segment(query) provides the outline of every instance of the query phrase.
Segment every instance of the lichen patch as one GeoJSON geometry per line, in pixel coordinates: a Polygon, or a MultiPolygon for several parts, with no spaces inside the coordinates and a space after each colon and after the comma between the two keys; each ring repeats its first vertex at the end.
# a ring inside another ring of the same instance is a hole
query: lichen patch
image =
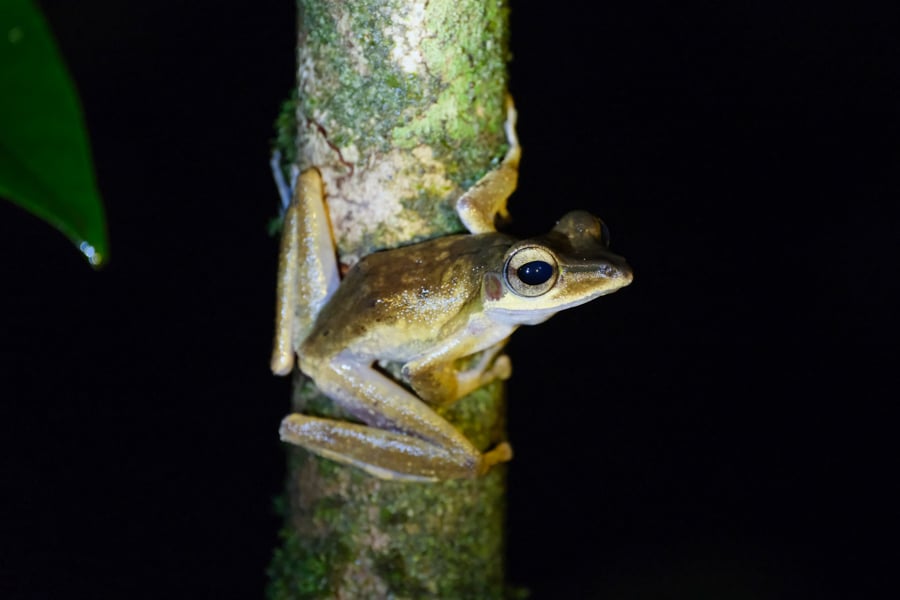
{"type": "Polygon", "coordinates": [[[393,47],[390,55],[392,60],[402,72],[409,74],[424,74],[426,70],[424,59],[421,49],[422,42],[428,30],[425,24],[427,2],[423,0],[416,0],[405,4],[406,11],[401,18],[386,22],[385,37],[393,41],[393,47]]]}
{"type": "Polygon", "coordinates": [[[346,171],[339,168],[321,167],[332,225],[337,238],[343,242],[340,249],[342,263],[352,264],[372,246],[383,248],[394,246],[422,235],[428,225],[418,213],[406,207],[423,197],[438,203],[456,190],[455,184],[446,177],[444,165],[435,159],[431,148],[422,144],[410,152],[397,150],[375,157],[366,164],[355,164],[353,175],[348,177],[346,171]],[[377,228],[372,224],[390,222],[390,230],[377,228]]]}
{"type": "Polygon", "coordinates": [[[350,11],[339,11],[335,23],[337,33],[340,39],[344,40],[346,44],[347,55],[354,69],[358,75],[364,77],[369,76],[371,71],[368,60],[361,42],[362,39],[359,33],[353,30],[351,15],[350,11]]]}

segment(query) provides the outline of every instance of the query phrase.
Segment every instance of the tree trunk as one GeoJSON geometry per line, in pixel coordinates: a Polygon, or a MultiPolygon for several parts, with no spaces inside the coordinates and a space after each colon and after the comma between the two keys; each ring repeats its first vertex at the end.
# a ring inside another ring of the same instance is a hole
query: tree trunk
{"type": "MultiPolygon", "coordinates": [[[[503,157],[508,23],[508,7],[503,0],[357,1],[298,0],[299,18],[297,99],[282,118],[280,140],[287,163],[300,170],[315,166],[322,173],[342,268],[370,252],[462,230],[451,202],[503,157]]],[[[407,483],[381,480],[291,446],[289,453],[283,540],[270,565],[269,598],[502,598],[504,585],[503,554],[505,503],[505,466],[495,466],[485,478],[437,483],[407,483]]],[[[497,381],[439,412],[463,431],[479,449],[486,450],[505,438],[503,385],[497,381]]],[[[333,416],[340,413],[299,373],[294,380],[293,411],[333,416]]]]}

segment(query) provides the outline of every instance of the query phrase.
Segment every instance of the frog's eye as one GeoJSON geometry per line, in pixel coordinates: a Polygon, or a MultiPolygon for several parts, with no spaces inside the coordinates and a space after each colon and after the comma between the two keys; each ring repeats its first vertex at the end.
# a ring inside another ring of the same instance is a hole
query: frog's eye
{"type": "Polygon", "coordinates": [[[543,248],[534,246],[528,246],[519,249],[512,254],[507,261],[504,271],[506,283],[514,293],[523,296],[533,297],[541,295],[551,289],[557,278],[558,270],[556,259],[550,252],[543,248]]]}

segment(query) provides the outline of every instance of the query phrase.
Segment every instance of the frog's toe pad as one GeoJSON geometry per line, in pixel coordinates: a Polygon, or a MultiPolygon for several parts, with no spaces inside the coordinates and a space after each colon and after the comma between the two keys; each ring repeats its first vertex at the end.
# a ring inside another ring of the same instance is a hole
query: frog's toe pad
{"type": "Polygon", "coordinates": [[[482,461],[483,468],[485,472],[493,465],[510,461],[513,456],[511,445],[506,442],[501,442],[491,450],[483,454],[482,461]]]}
{"type": "Polygon", "coordinates": [[[496,358],[491,368],[491,372],[495,379],[508,380],[512,374],[512,370],[511,361],[508,355],[502,354],[496,358]]]}

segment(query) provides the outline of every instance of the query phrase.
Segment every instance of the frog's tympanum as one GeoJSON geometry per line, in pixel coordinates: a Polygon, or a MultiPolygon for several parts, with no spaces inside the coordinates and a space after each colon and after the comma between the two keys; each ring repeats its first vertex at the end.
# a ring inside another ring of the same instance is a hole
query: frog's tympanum
{"type": "Polygon", "coordinates": [[[585,211],[566,213],[548,234],[520,241],[494,230],[495,215],[506,213],[506,203],[516,184],[520,149],[514,130],[515,111],[510,104],[506,128],[510,147],[503,161],[456,201],[457,211],[470,234],[452,235],[365,256],[340,282],[320,174],[313,168],[301,174],[285,216],[279,271],[275,345],[271,367],[277,375],[291,372],[296,352],[301,371],[312,378],[321,391],[361,422],[351,422],[292,413],[281,422],[281,439],[341,463],[354,465],[380,478],[429,481],[480,476],[493,465],[511,459],[511,447],[505,442],[483,453],[430,406],[448,405],[493,380],[510,377],[510,360],[499,352],[517,326],[541,323],[556,313],[615,291],[631,282],[632,273],[625,260],[609,251],[605,224],[585,211]],[[403,364],[402,373],[414,393],[373,366],[379,360],[403,364]]]}

